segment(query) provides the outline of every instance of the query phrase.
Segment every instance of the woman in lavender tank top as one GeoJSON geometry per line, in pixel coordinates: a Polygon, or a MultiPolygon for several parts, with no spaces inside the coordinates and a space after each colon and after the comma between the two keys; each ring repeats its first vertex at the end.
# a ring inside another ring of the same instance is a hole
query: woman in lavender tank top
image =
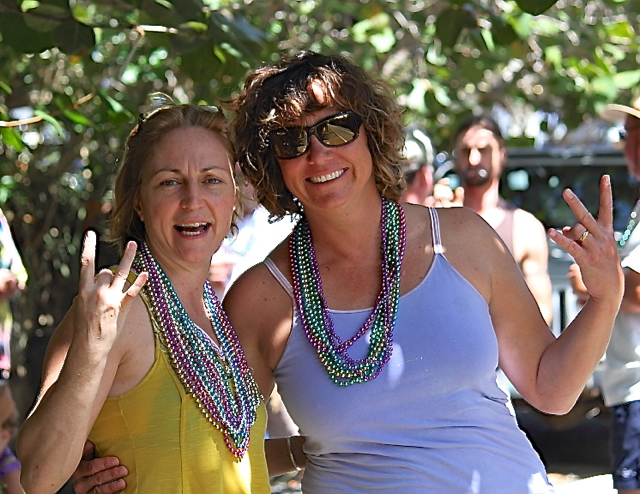
{"type": "Polygon", "coordinates": [[[505,397],[494,382],[498,364],[527,401],[545,413],[564,414],[571,409],[605,349],[622,292],[621,276],[612,229],[610,184],[606,176],[601,183],[600,215],[596,221],[569,190],[563,196],[580,222],[562,232],[550,231],[549,236],[577,260],[589,281],[590,301],[558,339],[552,335],[507,248],[484,222],[466,208],[431,210],[398,202],[401,191],[403,132],[398,109],[387,87],[341,57],[304,53],[250,73],[236,103],[235,138],[240,164],[263,204],[276,218],[290,214],[302,217],[290,238],[272,252],[267,261],[246,273],[229,292],[225,305],[262,387],[270,386],[275,375],[283,400],[307,441],[293,440],[292,461],[300,466],[306,464],[303,492],[529,493],[552,492],[540,461],[507,410],[505,397]]]}

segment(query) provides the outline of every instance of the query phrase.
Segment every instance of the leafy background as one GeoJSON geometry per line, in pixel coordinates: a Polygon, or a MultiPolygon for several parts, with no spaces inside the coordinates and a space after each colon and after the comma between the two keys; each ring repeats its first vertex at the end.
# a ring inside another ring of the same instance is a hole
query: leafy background
{"type": "MultiPolygon", "coordinates": [[[[110,208],[112,178],[127,134],[152,91],[165,91],[178,102],[214,103],[237,90],[246,70],[278,58],[279,52],[303,49],[348,53],[356,63],[390,81],[406,111],[406,122],[423,126],[432,137],[437,149],[449,149],[450,132],[464,115],[481,109],[502,108],[512,116],[510,143],[529,147],[542,136],[551,140],[597,115],[604,104],[614,101],[627,102],[640,80],[638,60],[640,0],[394,0],[290,0],[274,1],[252,0],[100,0],[0,0],[0,199],[30,275],[27,291],[17,299],[14,345],[14,387],[22,413],[32,404],[40,377],[40,363],[50,334],[69,306],[77,289],[79,244],[87,227],[104,229],[110,208]]],[[[99,258],[104,265],[114,261],[114,253],[104,245],[99,258]]]]}

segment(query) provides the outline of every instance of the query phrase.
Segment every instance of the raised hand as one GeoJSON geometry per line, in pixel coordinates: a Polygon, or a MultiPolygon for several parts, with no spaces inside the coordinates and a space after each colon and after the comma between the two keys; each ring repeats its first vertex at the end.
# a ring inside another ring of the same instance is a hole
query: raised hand
{"type": "Polygon", "coordinates": [[[582,280],[590,298],[598,300],[620,300],[623,292],[623,276],[613,231],[613,204],[610,179],[609,175],[604,175],[600,182],[600,196],[598,216],[597,220],[592,216],[583,204],[571,190],[567,189],[563,192],[563,196],[578,221],[571,227],[564,227],[562,232],[553,229],[548,231],[549,237],[570,254],[579,266],[582,276],[582,280]]]}
{"type": "MultiPolygon", "coordinates": [[[[95,275],[96,234],[92,231],[88,231],[85,236],[82,252],[78,299],[79,303],[76,315],[76,321],[87,321],[87,326],[83,336],[88,338],[88,344],[97,345],[107,351],[111,348],[118,334],[118,328],[122,326],[132,303],[147,279],[147,273],[140,273],[135,282],[125,289],[125,285],[136,251],[136,242],[128,242],[124,254],[115,272],[105,268],[95,275]]],[[[78,332],[83,325],[76,325],[75,337],[79,336],[78,332]]]]}

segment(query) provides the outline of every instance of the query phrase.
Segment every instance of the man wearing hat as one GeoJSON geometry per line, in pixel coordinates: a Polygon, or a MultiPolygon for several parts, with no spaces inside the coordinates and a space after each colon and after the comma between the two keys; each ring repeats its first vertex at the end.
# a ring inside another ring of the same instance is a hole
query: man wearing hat
{"type": "MultiPolygon", "coordinates": [[[[625,275],[625,292],[608,347],[600,386],[606,406],[612,407],[611,448],[612,471],[614,487],[622,494],[640,493],[640,228],[634,228],[640,219],[640,201],[638,201],[630,218],[628,225],[619,242],[621,259],[625,275]]],[[[640,97],[635,97],[629,106],[614,104],[608,104],[600,115],[608,121],[623,123],[624,129],[621,133],[621,137],[624,142],[624,153],[630,175],[640,180],[640,97]]],[[[579,271],[574,264],[569,274],[574,290],[579,298],[587,298],[582,289],[579,271]]]]}

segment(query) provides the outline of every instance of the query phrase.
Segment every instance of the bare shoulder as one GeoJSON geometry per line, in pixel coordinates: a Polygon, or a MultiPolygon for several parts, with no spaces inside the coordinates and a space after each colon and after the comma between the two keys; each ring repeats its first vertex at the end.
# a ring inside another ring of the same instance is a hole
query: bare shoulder
{"type": "Polygon", "coordinates": [[[455,243],[456,239],[470,239],[494,243],[494,239],[499,237],[495,232],[482,217],[470,209],[465,207],[453,207],[449,208],[437,208],[441,232],[443,237],[443,244],[448,238],[455,243]]]}
{"type": "MultiPolygon", "coordinates": [[[[291,300],[285,290],[269,269],[264,261],[245,271],[232,285],[225,296],[223,303],[228,313],[233,314],[239,311],[246,313],[260,312],[277,300],[291,300]]],[[[268,257],[275,262],[278,269],[286,279],[290,280],[287,263],[285,263],[281,252],[282,248],[278,246],[268,257]]]]}
{"type": "Polygon", "coordinates": [[[511,263],[517,272],[517,266],[506,246],[494,230],[476,213],[466,207],[438,208],[438,214],[444,254],[451,265],[477,289],[487,301],[491,299],[492,287],[495,274],[511,263]]]}
{"type": "Polygon", "coordinates": [[[533,214],[520,208],[516,208],[514,212],[514,224],[519,227],[539,233],[545,234],[545,230],[544,226],[541,221],[536,218],[533,214]]]}
{"type": "MultiPolygon", "coordinates": [[[[224,297],[223,304],[231,323],[239,337],[250,365],[257,370],[262,369],[266,372],[275,369],[283,353],[290,334],[293,315],[293,299],[263,262],[249,269],[237,279],[224,297]]],[[[281,244],[269,255],[289,284],[288,256],[286,244],[281,244]]],[[[257,376],[259,383],[261,379],[257,376]]]]}

